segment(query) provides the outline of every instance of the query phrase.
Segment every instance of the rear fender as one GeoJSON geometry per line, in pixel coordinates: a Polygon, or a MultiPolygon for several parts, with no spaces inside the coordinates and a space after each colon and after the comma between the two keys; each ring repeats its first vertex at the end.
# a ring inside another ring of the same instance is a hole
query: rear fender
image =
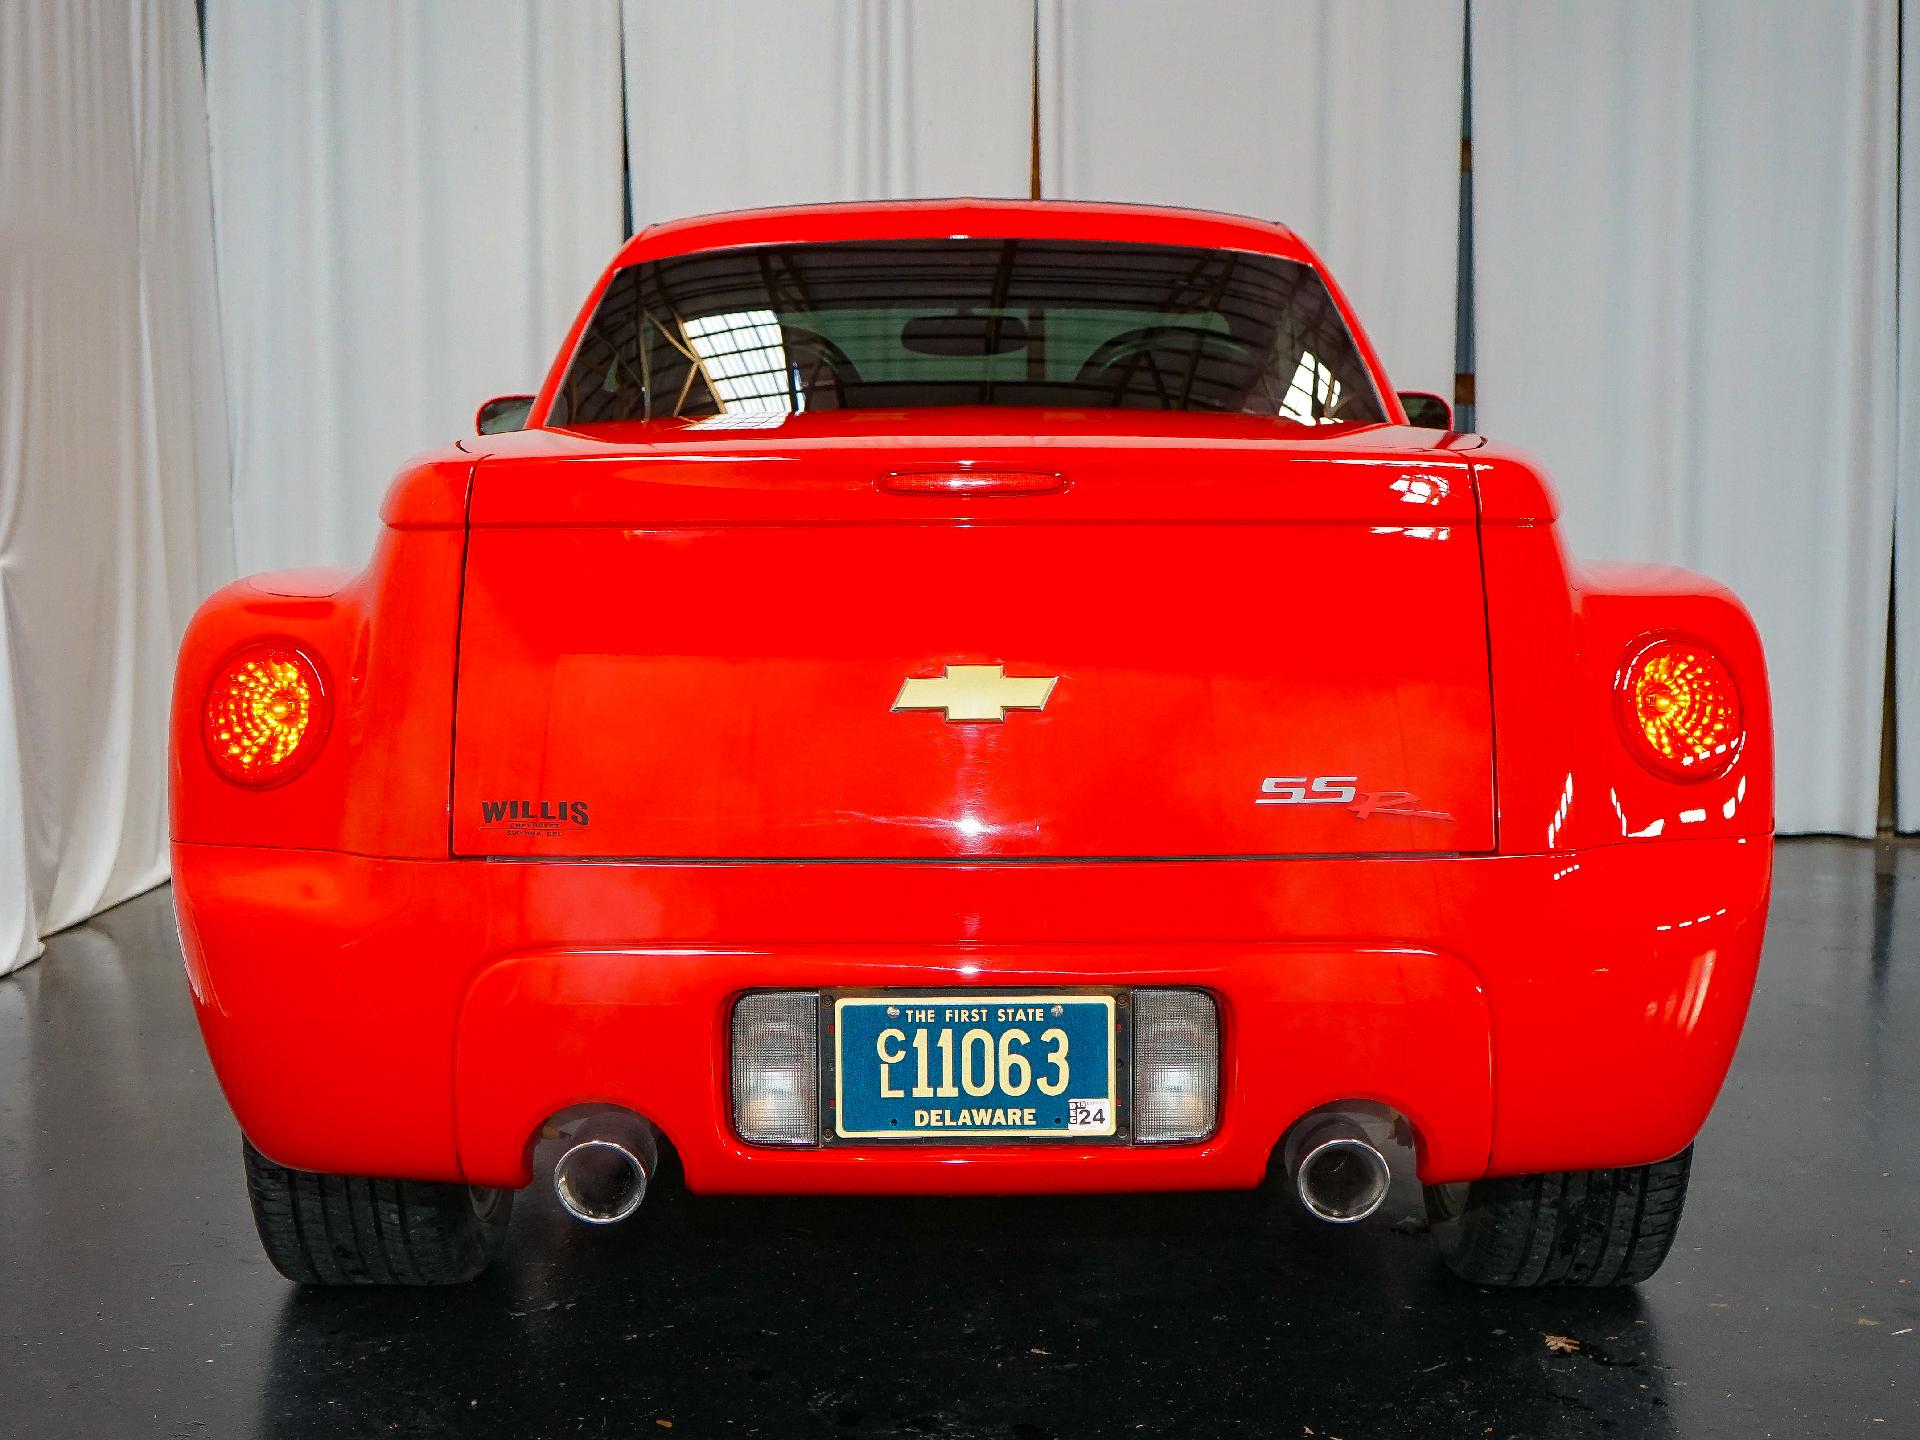
{"type": "Polygon", "coordinates": [[[305,571],[254,576],[230,584],[204,603],[187,628],[176,671],[171,723],[171,828],[175,841],[343,850],[369,855],[434,859],[448,854],[454,679],[470,459],[462,456],[431,459],[403,471],[390,490],[373,558],[363,572],[305,571]],[[213,769],[205,750],[201,718],[208,687],[234,652],[263,639],[291,641],[316,663],[331,705],[330,724],[315,761],[291,781],[262,791],[234,785],[213,769]]]}
{"type": "Polygon", "coordinates": [[[1675,838],[1762,837],[1772,833],[1774,797],[1770,700],[1764,658],[1754,622],[1738,598],[1716,581],[1675,567],[1570,563],[1561,545],[1544,476],[1516,456],[1476,463],[1476,479],[1486,481],[1482,528],[1496,753],[1499,852],[1528,854],[1675,838]],[[1624,662],[1648,637],[1671,634],[1706,643],[1725,660],[1739,689],[1747,738],[1727,772],[1706,781],[1678,782],[1656,775],[1631,751],[1615,717],[1614,693],[1624,662]],[[1548,498],[1544,504],[1514,505],[1513,497],[1530,493],[1548,498]]]}

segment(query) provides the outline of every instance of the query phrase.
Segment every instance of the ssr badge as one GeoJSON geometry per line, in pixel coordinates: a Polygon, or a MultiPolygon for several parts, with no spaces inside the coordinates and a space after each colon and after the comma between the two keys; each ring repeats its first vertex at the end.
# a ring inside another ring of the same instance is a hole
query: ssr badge
{"type": "Polygon", "coordinates": [[[1384,815],[1452,821],[1454,817],[1446,812],[1421,808],[1418,795],[1402,790],[1361,791],[1357,775],[1331,775],[1306,777],[1266,777],[1255,805],[1340,805],[1362,820],[1374,815],[1384,815]]]}

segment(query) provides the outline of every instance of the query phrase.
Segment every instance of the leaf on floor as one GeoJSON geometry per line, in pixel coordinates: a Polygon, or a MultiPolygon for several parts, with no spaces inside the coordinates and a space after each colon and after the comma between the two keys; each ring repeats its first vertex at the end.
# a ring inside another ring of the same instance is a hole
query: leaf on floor
{"type": "Polygon", "coordinates": [[[1548,1351],[1557,1354],[1571,1354],[1580,1353],[1581,1343],[1573,1337],[1546,1332],[1543,1337],[1548,1351]]]}

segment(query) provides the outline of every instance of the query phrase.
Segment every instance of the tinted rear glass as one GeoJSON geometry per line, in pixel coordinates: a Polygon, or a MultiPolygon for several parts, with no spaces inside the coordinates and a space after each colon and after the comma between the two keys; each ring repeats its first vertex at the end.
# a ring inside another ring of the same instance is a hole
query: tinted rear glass
{"type": "Polygon", "coordinates": [[[1249,413],[1311,424],[1382,421],[1380,397],[1322,280],[1310,265],[1250,252],[1108,243],[1017,240],[927,240],[743,247],[664,258],[619,270],[593,316],[553,404],[549,424],[578,425],[682,416],[969,405],[1111,408],[1249,413]]]}

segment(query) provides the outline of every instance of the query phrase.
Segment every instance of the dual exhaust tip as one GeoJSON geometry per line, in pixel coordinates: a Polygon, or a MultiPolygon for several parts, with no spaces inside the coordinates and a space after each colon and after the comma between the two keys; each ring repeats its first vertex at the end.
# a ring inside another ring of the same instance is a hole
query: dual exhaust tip
{"type": "Polygon", "coordinates": [[[627,1112],[609,1111],[595,1114],[571,1127],[566,1146],[553,1165],[552,1182],[557,1200],[569,1214],[590,1225],[612,1225],[628,1218],[639,1209],[659,1166],[658,1136],[645,1119],[627,1112]]]}
{"type": "MultiPolygon", "coordinates": [[[[628,1218],[638,1210],[659,1167],[658,1135],[646,1120],[626,1112],[600,1112],[573,1126],[551,1175],[556,1198],[567,1212],[587,1224],[612,1225],[628,1218]]],[[[1308,1115],[1290,1131],[1282,1151],[1289,1183],[1308,1212],[1331,1224],[1352,1224],[1369,1217],[1385,1201],[1391,1182],[1391,1166],[1358,1117],[1342,1111],[1322,1111],[1308,1115]]]]}

